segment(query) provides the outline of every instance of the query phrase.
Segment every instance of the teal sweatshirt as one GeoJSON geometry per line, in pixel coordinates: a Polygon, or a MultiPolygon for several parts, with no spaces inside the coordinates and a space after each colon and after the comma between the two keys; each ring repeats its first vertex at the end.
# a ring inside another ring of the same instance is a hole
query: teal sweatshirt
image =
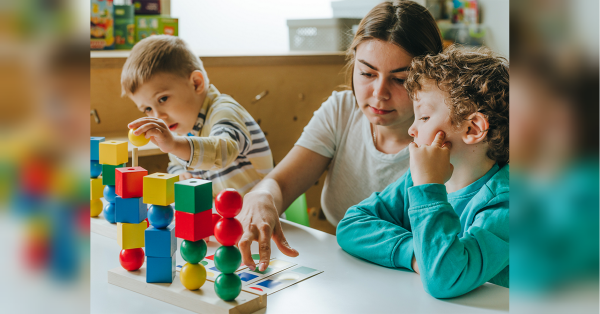
{"type": "Polygon", "coordinates": [[[337,241],[342,248],[350,254],[387,267],[397,268],[402,267],[412,270],[411,263],[414,253],[425,290],[435,298],[452,298],[467,293],[488,281],[506,287],[509,283],[509,165],[500,168],[496,163],[483,177],[461,190],[448,194],[444,184],[427,184],[414,186],[410,171],[380,192],[376,192],[360,203],[350,208],[337,226],[337,241]]]}

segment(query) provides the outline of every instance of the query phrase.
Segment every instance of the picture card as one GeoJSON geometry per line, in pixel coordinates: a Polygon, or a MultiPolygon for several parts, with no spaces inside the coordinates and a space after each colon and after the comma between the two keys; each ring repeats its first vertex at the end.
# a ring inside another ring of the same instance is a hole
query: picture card
{"type": "Polygon", "coordinates": [[[254,290],[267,293],[269,295],[292,285],[311,277],[323,272],[323,271],[300,265],[296,265],[296,266],[289,268],[265,278],[262,278],[249,285],[243,286],[243,290],[248,291],[254,290]]]}
{"type": "Polygon", "coordinates": [[[277,273],[294,266],[297,264],[291,262],[280,260],[275,258],[270,260],[268,267],[262,272],[257,269],[253,270],[253,271],[247,268],[243,270],[236,272],[242,281],[242,286],[246,286],[277,273]]]}

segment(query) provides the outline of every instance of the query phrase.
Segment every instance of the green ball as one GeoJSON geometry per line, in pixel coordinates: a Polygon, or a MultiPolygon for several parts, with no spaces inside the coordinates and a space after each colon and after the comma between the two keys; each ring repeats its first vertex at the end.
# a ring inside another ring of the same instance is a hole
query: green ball
{"type": "Polygon", "coordinates": [[[180,250],[182,258],[187,262],[191,264],[198,264],[206,256],[207,250],[207,245],[204,240],[200,240],[195,242],[186,240],[183,240],[181,244],[180,250]]]}
{"type": "Polygon", "coordinates": [[[215,251],[214,259],[215,265],[219,271],[226,274],[230,274],[235,272],[241,264],[241,254],[238,248],[234,246],[222,246],[215,251]]]}
{"type": "Polygon", "coordinates": [[[242,284],[241,280],[237,274],[227,274],[221,273],[216,279],[214,283],[214,288],[216,293],[222,300],[227,301],[231,301],[235,299],[240,293],[242,288],[242,284]]]}

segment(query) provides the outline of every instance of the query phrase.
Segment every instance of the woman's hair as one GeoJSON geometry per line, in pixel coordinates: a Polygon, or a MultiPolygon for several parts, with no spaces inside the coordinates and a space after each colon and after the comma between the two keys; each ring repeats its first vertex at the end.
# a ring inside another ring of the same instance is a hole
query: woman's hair
{"type": "Polygon", "coordinates": [[[402,48],[413,57],[431,54],[436,54],[443,51],[443,45],[440,31],[434,18],[426,8],[415,2],[411,1],[394,0],[381,3],[376,6],[361,20],[353,40],[346,54],[347,63],[346,66],[346,74],[347,84],[354,92],[353,79],[354,65],[357,46],[364,41],[372,39],[376,39],[395,44],[402,48]]]}
{"type": "Polygon", "coordinates": [[[413,100],[424,84],[433,84],[448,94],[445,101],[450,110],[450,119],[453,126],[458,127],[473,113],[480,112],[488,119],[489,127],[485,141],[489,146],[487,156],[501,164],[508,163],[509,159],[509,67],[506,59],[497,55],[487,48],[480,48],[473,50],[464,49],[457,46],[451,46],[440,54],[417,57],[413,59],[405,86],[409,95],[413,100]]]}

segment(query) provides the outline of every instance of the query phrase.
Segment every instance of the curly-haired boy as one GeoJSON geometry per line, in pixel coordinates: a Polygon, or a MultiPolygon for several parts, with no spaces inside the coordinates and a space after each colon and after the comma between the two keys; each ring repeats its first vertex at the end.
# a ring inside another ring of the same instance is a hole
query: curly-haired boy
{"type": "Polygon", "coordinates": [[[508,135],[509,71],[506,59],[498,57],[487,49],[471,50],[451,47],[439,55],[414,58],[405,86],[414,103],[415,121],[408,132],[415,140],[410,145],[410,170],[402,177],[381,192],[376,192],[359,204],[350,208],[337,228],[338,243],[348,253],[388,267],[404,267],[419,273],[425,290],[436,298],[456,297],[472,290],[488,281],[508,288],[509,281],[509,147],[508,135]]]}

